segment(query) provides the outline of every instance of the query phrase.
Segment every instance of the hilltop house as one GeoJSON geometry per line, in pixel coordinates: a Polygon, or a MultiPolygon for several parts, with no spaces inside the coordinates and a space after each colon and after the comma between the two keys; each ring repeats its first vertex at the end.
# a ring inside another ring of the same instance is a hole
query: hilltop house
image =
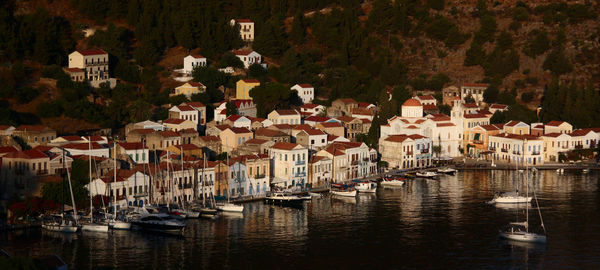
{"type": "Polygon", "coordinates": [[[86,80],[88,80],[93,87],[99,87],[101,83],[107,83],[111,89],[116,86],[116,79],[109,77],[109,55],[105,51],[97,49],[91,49],[89,50],[77,50],[68,55],[69,61],[69,66],[65,70],[69,75],[73,80],[73,78],[77,81],[81,81],[81,75],[86,80]]]}
{"type": "Polygon", "coordinates": [[[199,82],[190,81],[192,82],[187,82],[182,85],[177,87],[171,92],[169,96],[183,95],[187,98],[190,99],[192,95],[202,93],[206,91],[206,86],[199,82]]]}
{"type": "Polygon", "coordinates": [[[256,51],[244,50],[235,50],[234,49],[233,54],[241,60],[244,65],[246,69],[253,64],[262,64],[262,56],[258,53],[256,51]]]}
{"type": "Polygon", "coordinates": [[[297,84],[293,86],[292,85],[291,90],[297,91],[298,95],[304,104],[311,103],[314,98],[315,91],[313,86],[309,84],[297,84]]]}
{"type": "Polygon", "coordinates": [[[233,26],[239,25],[240,30],[240,36],[244,42],[253,42],[254,40],[254,23],[252,20],[248,19],[233,19],[230,21],[230,25],[233,26]]]}
{"type": "Polygon", "coordinates": [[[207,59],[204,57],[200,55],[194,54],[195,55],[190,55],[186,56],[183,60],[183,70],[185,74],[191,75],[194,69],[198,67],[203,67],[207,66],[207,59]]]}

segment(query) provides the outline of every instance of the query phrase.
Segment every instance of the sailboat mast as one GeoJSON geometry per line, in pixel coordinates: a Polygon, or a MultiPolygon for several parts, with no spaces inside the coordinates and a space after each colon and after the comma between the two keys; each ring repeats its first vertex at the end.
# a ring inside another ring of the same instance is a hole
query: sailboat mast
{"type": "MultiPolygon", "coordinates": [[[[181,181],[183,178],[184,180],[184,160],[183,145],[180,145],[180,149],[181,153],[180,152],[181,164],[181,170],[180,183],[181,181]]],[[[185,190],[185,183],[181,183],[180,184],[182,187],[182,189],[180,193],[180,197],[179,197],[183,206],[184,203],[185,197],[185,195],[183,191],[185,190]],[[184,198],[182,199],[181,197],[182,197],[184,198]]]]}
{"type": "Polygon", "coordinates": [[[206,205],[204,190],[205,188],[204,181],[205,183],[205,170],[204,172],[206,165],[206,160],[204,154],[203,156],[203,161],[202,174],[201,178],[202,184],[202,198],[204,208],[206,205]]]}
{"type": "Polygon", "coordinates": [[[91,166],[92,165],[91,160],[91,136],[88,136],[88,145],[89,149],[88,156],[89,165],[88,163],[89,171],[89,187],[88,189],[90,197],[90,220],[92,219],[93,213],[92,192],[91,194],[92,175],[92,171],[91,166]]]}
{"type": "MultiPolygon", "coordinates": [[[[116,163],[116,141],[113,141],[113,183],[115,186],[116,189],[116,173],[117,175],[116,168],[117,168],[116,163]]],[[[117,216],[116,207],[117,202],[116,197],[118,191],[113,190],[113,220],[116,220],[116,214],[117,216]]]]}
{"type": "Polygon", "coordinates": [[[227,179],[227,201],[230,202],[230,193],[229,186],[230,180],[229,163],[229,155],[227,152],[226,157],[226,159],[227,163],[226,163],[228,168],[227,179]]]}
{"type": "Polygon", "coordinates": [[[67,178],[69,183],[69,187],[71,196],[72,204],[73,204],[74,216],[75,223],[77,226],[77,213],[76,204],[74,198],[72,186],[70,177],[70,173],[67,173],[67,178]]]}

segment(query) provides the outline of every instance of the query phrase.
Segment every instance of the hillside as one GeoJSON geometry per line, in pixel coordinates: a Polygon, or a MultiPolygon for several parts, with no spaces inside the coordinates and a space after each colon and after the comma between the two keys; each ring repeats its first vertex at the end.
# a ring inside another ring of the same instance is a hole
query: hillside
{"type": "MultiPolygon", "coordinates": [[[[486,82],[499,92],[487,94],[489,102],[519,103],[511,117],[531,120],[532,110],[542,105],[542,120],[550,116],[570,120],[583,126],[593,125],[595,120],[568,119],[577,116],[570,107],[580,106],[587,95],[593,100],[589,106],[594,106],[600,81],[600,4],[588,1],[549,2],[545,1],[455,1],[431,0],[422,2],[405,0],[345,1],[202,1],[180,0],[176,1],[58,0],[13,1],[5,2],[0,18],[7,23],[0,30],[5,39],[0,40],[0,58],[6,83],[0,91],[0,96],[11,105],[0,112],[7,124],[41,122],[64,132],[96,127],[121,128],[125,123],[145,118],[162,119],[166,114],[163,104],[182,102],[182,97],[168,98],[167,93],[177,84],[170,71],[181,66],[181,58],[191,51],[207,56],[212,67],[218,68],[237,64],[228,51],[244,47],[251,48],[262,54],[269,65],[269,71],[252,70],[231,76],[204,71],[194,77],[209,87],[208,92],[191,98],[209,105],[224,98],[218,88],[232,88],[239,77],[247,76],[287,87],[301,81],[314,84],[322,104],[343,96],[371,102],[383,101],[389,88],[403,98],[407,91],[430,89],[439,92],[443,87],[470,82],[486,82]],[[100,89],[90,91],[77,84],[62,83],[57,66],[66,66],[67,54],[73,49],[102,48],[111,55],[111,73],[122,82],[116,90],[100,89]],[[256,38],[253,44],[244,44],[227,22],[231,18],[250,18],[256,23],[256,38]],[[572,101],[560,108],[543,95],[548,87],[569,91],[572,101]]],[[[292,95],[282,87],[269,87],[279,104],[294,104],[292,95]]],[[[382,118],[397,112],[400,99],[381,113],[382,118]]],[[[586,109],[593,114],[597,108],[586,109]]]]}

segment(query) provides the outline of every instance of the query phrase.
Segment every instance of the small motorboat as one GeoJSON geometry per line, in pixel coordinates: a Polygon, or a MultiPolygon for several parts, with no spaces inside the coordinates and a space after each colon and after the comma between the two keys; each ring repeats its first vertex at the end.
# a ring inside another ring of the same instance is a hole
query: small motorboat
{"type": "Polygon", "coordinates": [[[301,196],[302,199],[307,201],[311,201],[312,200],[312,196],[308,194],[301,196]]]}
{"type": "Polygon", "coordinates": [[[312,197],[318,198],[322,197],[322,194],[321,193],[309,192],[308,191],[308,195],[310,195],[312,197]]]}
{"type": "Polygon", "coordinates": [[[92,221],[92,222],[83,223],[81,229],[83,230],[81,231],[98,232],[108,232],[109,228],[109,225],[106,223],[96,222],[92,221]]]}
{"type": "Polygon", "coordinates": [[[224,203],[217,203],[216,205],[216,209],[220,211],[227,212],[235,212],[239,213],[243,212],[244,208],[244,206],[242,205],[226,202],[224,203]]]}
{"type": "Polygon", "coordinates": [[[381,182],[380,183],[382,186],[387,187],[398,187],[402,186],[406,183],[406,179],[401,177],[383,177],[381,182]]]}
{"type": "Polygon", "coordinates": [[[284,206],[299,207],[303,207],[303,204],[304,198],[299,196],[286,193],[279,192],[275,192],[265,197],[265,203],[270,204],[284,206]]]}
{"type": "Polygon", "coordinates": [[[438,168],[437,171],[439,173],[451,175],[455,175],[457,172],[457,170],[449,167],[441,167],[443,168],[438,168]]]}
{"type": "Polygon", "coordinates": [[[491,204],[495,203],[504,204],[525,203],[530,203],[533,197],[529,196],[523,196],[518,194],[520,193],[516,192],[500,192],[495,194],[494,198],[491,201],[487,202],[491,204]]]}
{"type": "Polygon", "coordinates": [[[143,230],[156,232],[169,233],[173,233],[178,234],[182,233],[186,226],[185,222],[178,220],[174,218],[170,215],[165,213],[151,213],[142,215],[139,220],[134,221],[133,224],[137,226],[143,230]]]}
{"type": "Polygon", "coordinates": [[[372,182],[364,181],[365,182],[360,182],[356,184],[354,188],[359,192],[362,193],[375,193],[377,189],[377,184],[372,182]]]}
{"type": "Polygon", "coordinates": [[[564,168],[560,168],[556,170],[556,173],[561,174],[565,173],[564,172],[564,168]]]}
{"type": "Polygon", "coordinates": [[[590,171],[590,169],[586,168],[587,169],[582,169],[582,173],[585,174],[589,173],[590,171]]]}
{"type": "Polygon", "coordinates": [[[330,193],[333,195],[345,197],[355,197],[357,193],[356,189],[353,187],[349,185],[341,184],[334,184],[331,186],[330,193]]]}
{"type": "Polygon", "coordinates": [[[432,179],[436,178],[439,175],[435,172],[431,171],[420,171],[415,173],[416,177],[432,179]]]}

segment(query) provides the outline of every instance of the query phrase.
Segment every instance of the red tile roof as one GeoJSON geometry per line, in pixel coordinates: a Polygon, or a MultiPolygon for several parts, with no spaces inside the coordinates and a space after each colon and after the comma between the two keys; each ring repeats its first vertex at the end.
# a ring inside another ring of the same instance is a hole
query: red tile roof
{"type": "Polygon", "coordinates": [[[488,87],[488,84],[484,83],[464,83],[463,86],[468,87],[488,87]]]}
{"type": "Polygon", "coordinates": [[[487,118],[489,117],[484,114],[481,114],[478,113],[474,114],[466,114],[465,113],[464,118],[487,118]]]}
{"type": "Polygon", "coordinates": [[[416,99],[412,98],[411,99],[407,99],[402,105],[402,106],[415,107],[419,107],[423,105],[416,99]]]}
{"type": "Polygon", "coordinates": [[[294,110],[276,110],[276,112],[280,115],[299,115],[298,111],[294,110]]]}
{"type": "Polygon", "coordinates": [[[424,95],[422,96],[418,96],[418,99],[423,100],[435,100],[435,98],[431,95],[424,95]]]}
{"type": "Polygon", "coordinates": [[[319,106],[323,106],[322,105],[310,103],[306,103],[308,104],[304,104],[300,107],[302,108],[307,109],[313,109],[319,106]]]}
{"type": "Polygon", "coordinates": [[[187,83],[191,84],[190,85],[194,87],[204,88],[207,87],[202,84],[203,83],[192,81],[187,83]]]}
{"type": "Polygon", "coordinates": [[[300,87],[305,88],[312,88],[314,87],[310,84],[298,84],[300,87]]]}
{"type": "Polygon", "coordinates": [[[310,116],[304,119],[305,123],[306,121],[319,122],[324,122],[329,120],[332,119],[328,117],[314,116],[310,116]]]}
{"type": "Polygon", "coordinates": [[[40,132],[47,128],[46,126],[38,125],[21,125],[14,130],[19,131],[31,131],[40,132]]]}
{"type": "Polygon", "coordinates": [[[192,57],[197,58],[205,58],[205,57],[199,54],[190,54],[192,57]]]}
{"type": "Polygon", "coordinates": [[[256,138],[255,138],[248,140],[244,143],[247,144],[263,144],[267,142],[269,142],[269,140],[260,139],[256,138]]]}
{"type": "Polygon", "coordinates": [[[260,81],[256,79],[240,79],[246,83],[260,83],[260,81]]]}
{"type": "Polygon", "coordinates": [[[193,108],[197,108],[206,107],[203,103],[199,102],[187,102],[183,103],[183,105],[187,105],[193,107],[193,108]]]}
{"type": "Polygon", "coordinates": [[[204,141],[209,141],[220,142],[220,138],[217,136],[199,136],[200,139],[204,141]]]}
{"type": "Polygon", "coordinates": [[[465,103],[464,102],[463,107],[470,108],[479,108],[479,106],[475,103],[465,103]]]}
{"type": "Polygon", "coordinates": [[[164,124],[171,124],[178,125],[186,121],[187,120],[175,118],[170,118],[163,121],[164,124]]]}
{"type": "Polygon", "coordinates": [[[357,103],[354,99],[350,98],[340,98],[339,100],[346,104],[353,103],[357,103]]]}
{"type": "Polygon", "coordinates": [[[320,125],[325,128],[331,128],[342,127],[343,129],[343,125],[339,122],[325,122],[317,124],[320,125]]]}
{"type": "Polygon", "coordinates": [[[178,145],[174,145],[175,148],[179,149],[183,149],[184,151],[189,150],[196,150],[201,149],[200,147],[194,144],[180,144],[178,145]]]}
{"type": "Polygon", "coordinates": [[[142,135],[147,134],[149,134],[155,132],[155,130],[153,129],[135,129],[130,132],[135,132],[142,135]]]}
{"type": "Polygon", "coordinates": [[[31,150],[20,151],[10,152],[3,157],[3,159],[13,158],[28,159],[32,159],[47,158],[49,157],[45,154],[39,151],[34,149],[29,149],[31,150]]]}
{"type": "MultiPolygon", "coordinates": [[[[16,152],[20,151],[14,146],[2,146],[4,147],[0,147],[0,154],[15,152],[16,152]]],[[[39,151],[42,152],[44,151],[39,151]]]]}
{"type": "Polygon", "coordinates": [[[546,126],[550,126],[557,127],[566,122],[563,121],[551,121],[547,123],[546,126]]]}
{"type": "Polygon", "coordinates": [[[508,105],[500,104],[493,104],[489,107],[492,109],[502,109],[500,110],[508,108],[508,105]]]}
{"type": "Polygon", "coordinates": [[[83,72],[85,71],[79,68],[65,68],[63,69],[69,73],[76,73],[83,72]]]}
{"type": "Polygon", "coordinates": [[[455,124],[451,123],[437,123],[436,126],[438,127],[442,127],[455,126],[455,124]]]}
{"type": "Polygon", "coordinates": [[[272,149],[289,150],[291,150],[299,146],[298,144],[285,142],[276,142],[272,147],[272,149]]]}
{"type": "Polygon", "coordinates": [[[425,104],[427,105],[423,105],[423,109],[425,110],[432,111],[437,111],[438,109],[439,108],[435,105],[431,104],[425,104]]]}
{"type": "Polygon", "coordinates": [[[290,136],[282,132],[279,130],[270,129],[266,128],[260,128],[255,131],[255,136],[274,137],[290,136]]]}
{"type": "Polygon", "coordinates": [[[238,134],[253,133],[250,130],[244,127],[229,127],[229,128],[233,133],[238,134]]]}
{"type": "Polygon", "coordinates": [[[180,135],[180,134],[174,131],[168,130],[164,131],[159,131],[157,132],[160,136],[165,137],[179,137],[180,135]]]}
{"type": "Polygon", "coordinates": [[[403,142],[408,139],[408,136],[406,135],[389,135],[385,140],[385,141],[396,142],[403,142]]]}
{"type": "Polygon", "coordinates": [[[176,108],[180,111],[195,111],[197,110],[192,107],[188,105],[178,105],[180,106],[175,106],[175,108],[176,108]]]}
{"type": "Polygon", "coordinates": [[[76,51],[83,55],[85,56],[96,55],[108,54],[106,52],[100,49],[89,49],[87,50],[78,50],[76,51]]]}
{"type": "Polygon", "coordinates": [[[58,138],[61,138],[67,141],[82,141],[83,139],[82,137],[73,135],[68,135],[70,136],[62,136],[58,138]]]}
{"type": "Polygon", "coordinates": [[[89,150],[106,149],[96,142],[92,142],[90,143],[71,143],[63,146],[63,148],[68,149],[87,150],[89,150]]]}
{"type": "Polygon", "coordinates": [[[140,142],[130,142],[132,143],[126,142],[120,142],[117,144],[126,150],[131,150],[146,149],[142,143],[140,142]]]}

